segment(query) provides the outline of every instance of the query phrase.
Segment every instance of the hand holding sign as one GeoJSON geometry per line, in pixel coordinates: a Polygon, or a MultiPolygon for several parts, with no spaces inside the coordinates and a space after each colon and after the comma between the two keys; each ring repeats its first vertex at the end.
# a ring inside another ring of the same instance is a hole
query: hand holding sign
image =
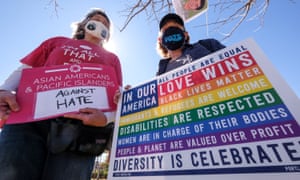
{"type": "Polygon", "coordinates": [[[11,111],[15,111],[15,112],[19,111],[20,108],[19,105],[16,100],[16,95],[10,92],[5,90],[1,90],[0,93],[0,127],[2,127],[4,123],[5,125],[6,118],[7,120],[9,116],[11,112],[11,111]]]}
{"type": "Polygon", "coordinates": [[[84,125],[99,127],[102,127],[106,125],[107,123],[107,119],[105,115],[101,110],[94,108],[82,108],[84,109],[80,109],[78,113],[69,113],[64,115],[64,117],[69,118],[81,120],[84,125]]]}

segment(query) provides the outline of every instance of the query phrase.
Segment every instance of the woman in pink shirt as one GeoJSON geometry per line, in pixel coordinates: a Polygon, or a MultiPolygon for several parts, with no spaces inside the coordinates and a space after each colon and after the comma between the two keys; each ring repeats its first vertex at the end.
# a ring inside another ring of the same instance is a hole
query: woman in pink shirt
{"type": "MultiPolygon", "coordinates": [[[[10,180],[16,179],[31,180],[50,179],[60,180],[64,179],[81,180],[89,180],[93,167],[95,157],[103,152],[113,131],[113,123],[115,116],[115,112],[103,112],[99,109],[95,108],[84,108],[78,110],[78,113],[73,113],[57,118],[29,123],[4,125],[0,135],[0,175],[1,179],[10,180]]],[[[69,64],[94,63],[110,66],[115,69],[118,85],[122,87],[122,74],[120,62],[117,56],[103,48],[103,44],[109,40],[109,31],[111,22],[107,15],[101,9],[93,9],[82,21],[78,23],[72,38],[64,37],[55,37],[48,39],[43,42],[35,49],[21,60],[22,65],[15,71],[11,74],[0,88],[0,118],[3,123],[7,119],[12,111],[18,111],[20,108],[14,92],[17,90],[21,76],[22,69],[69,64]]]]}

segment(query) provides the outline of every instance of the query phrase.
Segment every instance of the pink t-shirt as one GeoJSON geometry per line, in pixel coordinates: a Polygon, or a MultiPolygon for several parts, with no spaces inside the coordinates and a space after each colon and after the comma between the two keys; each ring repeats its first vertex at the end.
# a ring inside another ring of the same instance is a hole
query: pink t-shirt
{"type": "Polygon", "coordinates": [[[65,37],[55,37],[47,40],[43,42],[39,47],[35,49],[29,54],[21,60],[21,62],[30,66],[35,67],[49,66],[56,65],[69,64],[92,63],[97,63],[111,66],[114,68],[117,75],[119,85],[122,86],[122,74],[120,62],[117,56],[101,47],[89,42],[85,40],[77,40],[65,37]]]}

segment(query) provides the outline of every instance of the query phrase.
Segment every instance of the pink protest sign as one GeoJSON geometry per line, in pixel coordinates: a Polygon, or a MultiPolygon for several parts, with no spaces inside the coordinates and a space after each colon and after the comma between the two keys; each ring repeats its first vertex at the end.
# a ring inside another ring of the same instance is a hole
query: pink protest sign
{"type": "Polygon", "coordinates": [[[73,65],[63,65],[51,67],[45,67],[29,69],[24,69],[22,75],[19,87],[17,93],[17,100],[21,107],[20,111],[16,113],[12,113],[6,123],[9,124],[23,123],[28,122],[37,121],[60,116],[66,113],[76,112],[81,108],[88,107],[101,109],[104,111],[112,111],[116,110],[116,105],[113,101],[114,94],[118,88],[118,83],[114,69],[112,67],[96,64],[77,64],[73,65]]]}

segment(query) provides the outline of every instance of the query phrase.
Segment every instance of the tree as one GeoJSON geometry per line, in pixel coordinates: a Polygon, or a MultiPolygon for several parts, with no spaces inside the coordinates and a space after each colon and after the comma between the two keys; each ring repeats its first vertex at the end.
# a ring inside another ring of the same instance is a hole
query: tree
{"type": "MultiPolygon", "coordinates": [[[[258,20],[259,24],[258,28],[262,27],[264,21],[264,17],[266,13],[269,6],[270,0],[209,0],[209,11],[213,11],[216,15],[217,18],[211,22],[207,22],[206,24],[201,24],[198,26],[213,26],[211,29],[219,32],[226,38],[230,37],[238,28],[241,24],[247,20],[258,20]]],[[[125,13],[126,19],[123,26],[120,30],[123,31],[135,17],[142,13],[146,13],[147,17],[151,19],[159,20],[161,16],[167,12],[172,12],[172,0],[139,0],[137,1],[130,1],[131,3],[121,12],[125,13]]]]}
{"type": "MultiPolygon", "coordinates": [[[[226,38],[230,37],[238,28],[241,24],[250,21],[258,21],[258,25],[255,29],[260,29],[264,23],[264,17],[270,4],[270,0],[209,0],[209,11],[214,13],[216,18],[210,22],[207,22],[198,26],[211,26],[211,31],[216,31],[222,34],[226,38]]],[[[158,21],[162,16],[168,12],[172,12],[173,9],[172,4],[172,0],[128,0],[126,5],[124,3],[124,9],[119,12],[124,13],[125,21],[123,25],[119,30],[122,31],[133,21],[135,17],[143,13],[145,13],[148,20],[154,20],[158,21]]],[[[50,0],[49,3],[54,5],[56,12],[59,5],[57,0],[50,0]]],[[[289,0],[290,2],[295,3],[294,0],[289,0]]]]}

